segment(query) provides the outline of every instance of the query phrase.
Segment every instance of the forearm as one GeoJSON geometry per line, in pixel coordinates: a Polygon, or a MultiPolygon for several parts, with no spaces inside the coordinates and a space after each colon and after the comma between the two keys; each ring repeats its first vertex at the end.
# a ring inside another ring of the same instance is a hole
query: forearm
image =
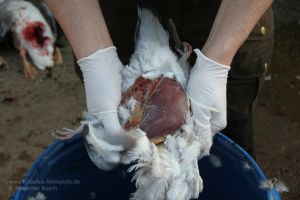
{"type": "Polygon", "coordinates": [[[98,0],[90,0],[86,1],[82,0],[44,0],[54,14],[57,20],[61,26],[70,43],[78,60],[79,59],[87,56],[99,49],[103,49],[112,45],[112,41],[111,39],[99,5],[98,0]]]}
{"type": "Polygon", "coordinates": [[[222,0],[222,2],[213,25],[212,29],[208,38],[202,50],[203,54],[215,61],[229,66],[235,54],[239,48],[247,38],[254,26],[271,4],[273,0],[222,0]]]}

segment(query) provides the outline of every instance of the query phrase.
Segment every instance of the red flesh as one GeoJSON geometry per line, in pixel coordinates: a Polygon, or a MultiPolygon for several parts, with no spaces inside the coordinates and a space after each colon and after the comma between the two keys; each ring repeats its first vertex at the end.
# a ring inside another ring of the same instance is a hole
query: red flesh
{"type": "Polygon", "coordinates": [[[30,42],[34,48],[43,48],[45,45],[46,41],[50,39],[49,37],[45,36],[44,37],[45,28],[45,24],[41,22],[29,22],[23,30],[23,35],[25,39],[26,40],[30,42]]]}
{"type": "Polygon", "coordinates": [[[160,78],[153,80],[146,79],[141,77],[136,80],[135,84],[124,93],[121,104],[126,106],[129,99],[132,97],[138,102],[138,105],[134,112],[133,116],[125,125],[125,129],[129,129],[138,126],[147,133],[147,135],[150,139],[154,139],[161,138],[167,135],[173,133],[180,128],[184,123],[185,119],[185,115],[188,110],[188,103],[187,97],[182,87],[177,81],[167,78],[160,78]]]}

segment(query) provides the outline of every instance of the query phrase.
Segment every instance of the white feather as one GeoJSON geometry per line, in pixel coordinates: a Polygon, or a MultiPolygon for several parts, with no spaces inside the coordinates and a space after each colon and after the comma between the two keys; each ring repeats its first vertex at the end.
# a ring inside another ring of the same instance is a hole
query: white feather
{"type": "Polygon", "coordinates": [[[150,143],[150,142],[146,136],[143,136],[138,140],[137,145],[134,149],[129,152],[130,159],[136,161],[136,164],[135,164],[129,168],[129,172],[135,171],[133,178],[136,182],[137,191],[132,195],[132,199],[143,199],[148,200],[157,199],[164,199],[164,192],[167,186],[167,179],[163,176],[165,176],[165,170],[166,169],[162,168],[161,161],[162,161],[159,156],[158,148],[154,144],[150,143]]]}
{"type": "Polygon", "coordinates": [[[264,190],[270,190],[274,189],[279,192],[281,193],[284,192],[289,192],[289,190],[287,186],[281,181],[280,182],[277,178],[273,178],[271,179],[265,180],[261,182],[260,183],[259,187],[264,190]]]}
{"type": "Polygon", "coordinates": [[[96,152],[101,153],[103,153],[107,151],[109,152],[116,151],[118,152],[124,150],[122,145],[113,145],[106,142],[103,138],[106,133],[105,132],[104,128],[102,126],[98,126],[97,129],[93,124],[89,123],[88,125],[89,129],[89,133],[86,137],[87,141],[92,145],[96,152]]]}
{"type": "Polygon", "coordinates": [[[244,161],[243,164],[243,169],[247,171],[250,170],[254,169],[253,168],[248,161],[244,161]]]}
{"type": "Polygon", "coordinates": [[[128,65],[126,65],[123,71],[123,79],[122,90],[125,91],[132,85],[138,77],[142,76],[150,79],[154,79],[161,76],[166,75],[176,79],[181,85],[185,87],[187,78],[184,73],[175,54],[170,50],[169,45],[169,35],[163,28],[156,17],[152,13],[151,11],[144,9],[139,9],[139,26],[136,41],[135,51],[132,56],[128,65]]]}
{"type": "Polygon", "coordinates": [[[168,135],[163,145],[158,147],[151,143],[148,138],[144,136],[138,140],[137,146],[129,152],[131,162],[135,160],[135,164],[129,169],[130,172],[135,171],[133,179],[136,180],[137,191],[132,195],[132,199],[169,199],[184,200],[192,198],[197,198],[199,194],[203,189],[203,182],[199,174],[198,163],[198,157],[200,149],[200,144],[196,139],[195,132],[193,126],[193,121],[191,116],[187,115],[187,124],[184,125],[182,130],[178,132],[173,136],[168,135]]]}
{"type": "Polygon", "coordinates": [[[210,154],[208,158],[209,158],[209,160],[211,163],[215,168],[219,168],[222,167],[222,162],[220,158],[219,156],[218,158],[218,156],[214,154],[210,154]]]}
{"type": "Polygon", "coordinates": [[[124,106],[120,105],[122,106],[119,106],[118,110],[118,114],[120,122],[120,123],[124,128],[124,126],[128,120],[131,116],[131,114],[129,110],[124,106]]]}
{"type": "Polygon", "coordinates": [[[46,200],[47,199],[45,195],[46,194],[44,194],[40,192],[39,192],[34,196],[30,196],[26,199],[29,200],[46,200]]]}
{"type": "Polygon", "coordinates": [[[275,188],[278,192],[282,193],[283,192],[289,192],[289,188],[286,186],[284,182],[280,181],[279,181],[275,184],[275,188]]]}
{"type": "Polygon", "coordinates": [[[130,97],[130,99],[128,101],[127,106],[130,110],[131,112],[134,111],[134,110],[138,104],[138,103],[135,98],[134,100],[134,97],[130,97]]]}

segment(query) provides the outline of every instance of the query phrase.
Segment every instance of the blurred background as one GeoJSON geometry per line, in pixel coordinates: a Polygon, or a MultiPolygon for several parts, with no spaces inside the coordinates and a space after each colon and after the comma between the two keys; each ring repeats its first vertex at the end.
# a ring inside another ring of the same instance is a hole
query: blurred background
{"type": "MultiPolygon", "coordinates": [[[[66,40],[63,36],[58,39],[64,60],[63,65],[55,65],[51,73],[41,70],[34,80],[25,80],[23,73],[23,63],[18,51],[8,44],[0,44],[0,56],[4,58],[9,66],[8,70],[3,68],[0,72],[0,193],[0,199],[8,199],[14,190],[12,182],[21,180],[35,159],[54,139],[48,134],[52,130],[63,127],[76,128],[79,124],[82,113],[85,109],[85,99],[83,86],[74,71],[73,58],[71,50],[66,40]]],[[[255,144],[258,164],[268,178],[277,178],[285,183],[291,191],[283,195],[283,199],[288,200],[300,199],[300,79],[300,0],[277,0],[273,3],[275,18],[275,46],[271,64],[257,106],[255,118],[255,144]]]]}

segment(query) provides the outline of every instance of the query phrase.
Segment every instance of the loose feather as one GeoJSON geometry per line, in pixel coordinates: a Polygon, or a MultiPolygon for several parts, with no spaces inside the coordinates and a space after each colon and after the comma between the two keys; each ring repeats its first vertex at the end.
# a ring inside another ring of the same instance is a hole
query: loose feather
{"type": "Polygon", "coordinates": [[[210,154],[209,158],[208,156],[210,163],[211,161],[211,163],[215,168],[219,168],[222,167],[222,162],[220,158],[216,155],[214,154],[210,154]]]}
{"type": "Polygon", "coordinates": [[[45,195],[46,194],[44,194],[40,192],[38,192],[38,194],[37,192],[35,196],[30,196],[26,199],[29,200],[46,200],[47,199],[45,195]]]}
{"type": "Polygon", "coordinates": [[[289,192],[289,188],[285,185],[286,184],[276,178],[271,178],[273,179],[269,179],[261,182],[260,183],[259,187],[264,190],[270,190],[274,189],[279,192],[281,193],[284,192],[289,192]]]}

